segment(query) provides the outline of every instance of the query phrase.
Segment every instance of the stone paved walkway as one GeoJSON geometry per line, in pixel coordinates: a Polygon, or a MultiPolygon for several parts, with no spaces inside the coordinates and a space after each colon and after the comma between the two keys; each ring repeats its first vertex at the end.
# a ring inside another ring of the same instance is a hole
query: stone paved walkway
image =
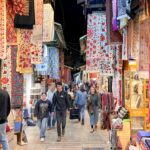
{"type": "Polygon", "coordinates": [[[56,142],[57,136],[57,134],[56,129],[51,130],[47,131],[46,138],[45,142],[43,143],[40,142],[39,135],[39,131],[37,127],[28,127],[26,130],[28,141],[29,142],[28,145],[24,146],[18,146],[16,150],[109,150],[108,137],[108,133],[105,129],[105,131],[102,131],[98,128],[96,132],[92,134],[90,133],[89,118],[87,114],[86,116],[86,121],[84,126],[80,126],[82,125],[77,121],[76,120],[70,121],[68,118],[67,123],[66,134],[65,136],[60,143],[56,142]]]}

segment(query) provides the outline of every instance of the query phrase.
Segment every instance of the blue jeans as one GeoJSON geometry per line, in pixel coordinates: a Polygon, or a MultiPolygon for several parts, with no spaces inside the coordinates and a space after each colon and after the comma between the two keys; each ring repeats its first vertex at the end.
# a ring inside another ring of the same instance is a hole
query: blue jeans
{"type": "Polygon", "coordinates": [[[84,121],[85,115],[85,105],[77,105],[78,109],[79,107],[80,113],[80,120],[83,121],[84,121]]]}
{"type": "Polygon", "coordinates": [[[48,127],[51,128],[55,127],[56,119],[56,112],[53,117],[51,112],[49,115],[48,122],[48,127]]]}
{"type": "Polygon", "coordinates": [[[91,126],[93,126],[97,125],[99,116],[98,107],[95,107],[93,111],[93,114],[90,114],[90,122],[91,126]]]}
{"type": "Polygon", "coordinates": [[[40,138],[45,138],[45,134],[47,129],[47,120],[49,119],[45,118],[42,118],[44,119],[38,119],[38,125],[40,129],[40,138]]]}
{"type": "Polygon", "coordinates": [[[8,139],[7,138],[6,129],[6,125],[7,125],[5,122],[4,124],[0,124],[0,144],[2,144],[3,150],[9,150],[8,139]]]}

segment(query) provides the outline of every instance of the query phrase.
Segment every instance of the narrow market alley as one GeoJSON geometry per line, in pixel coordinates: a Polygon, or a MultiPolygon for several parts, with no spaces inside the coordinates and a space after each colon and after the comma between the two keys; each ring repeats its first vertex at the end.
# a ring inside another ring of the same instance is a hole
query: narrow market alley
{"type": "Polygon", "coordinates": [[[57,140],[57,132],[56,128],[51,130],[48,130],[46,136],[45,142],[44,143],[38,142],[40,141],[39,136],[39,131],[38,127],[27,127],[26,132],[28,140],[28,144],[23,146],[17,146],[16,150],[109,150],[109,135],[107,130],[100,130],[99,125],[97,130],[93,133],[94,134],[90,133],[89,118],[88,114],[87,113],[85,122],[86,121],[84,126],[83,126],[76,120],[71,121],[68,119],[67,118],[67,123],[66,134],[64,138],[62,138],[62,142],[58,143],[57,140]]]}

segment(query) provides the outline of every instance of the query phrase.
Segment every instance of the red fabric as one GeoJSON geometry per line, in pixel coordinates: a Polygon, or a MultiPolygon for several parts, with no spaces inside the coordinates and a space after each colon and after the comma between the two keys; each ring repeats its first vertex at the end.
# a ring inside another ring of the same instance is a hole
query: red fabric
{"type": "Polygon", "coordinates": [[[10,132],[11,130],[8,124],[7,124],[6,128],[6,132],[10,132]]]}

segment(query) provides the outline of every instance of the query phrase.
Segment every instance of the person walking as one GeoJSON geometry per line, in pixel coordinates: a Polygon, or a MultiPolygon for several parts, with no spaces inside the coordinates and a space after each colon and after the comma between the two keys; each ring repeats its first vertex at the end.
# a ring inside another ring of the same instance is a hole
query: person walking
{"type": "MultiPolygon", "coordinates": [[[[48,121],[48,128],[49,130],[55,127],[56,119],[56,112],[54,107],[54,113],[50,112],[49,114],[48,121]]],[[[54,103],[52,101],[55,91],[56,93],[56,88],[55,83],[51,83],[49,86],[49,88],[47,92],[47,97],[51,104],[54,103]]]]}
{"type": "Polygon", "coordinates": [[[5,90],[0,89],[0,143],[2,144],[3,150],[9,150],[9,146],[6,132],[7,124],[7,118],[10,113],[11,107],[10,101],[10,97],[7,91],[3,91],[5,90]]]}
{"type": "Polygon", "coordinates": [[[60,82],[58,82],[57,85],[57,90],[54,95],[53,98],[53,111],[55,107],[56,108],[56,112],[57,126],[57,131],[58,137],[57,141],[60,142],[61,140],[61,136],[64,136],[65,134],[66,121],[67,109],[69,110],[70,108],[69,102],[68,95],[63,89],[62,83],[60,82]]]}
{"type": "Polygon", "coordinates": [[[81,89],[77,91],[76,96],[75,104],[76,104],[80,111],[80,116],[81,124],[84,125],[85,115],[85,109],[87,101],[87,92],[85,90],[84,85],[81,85],[80,88],[81,89]]]}
{"type": "Polygon", "coordinates": [[[47,121],[49,116],[49,112],[52,112],[52,105],[48,99],[47,101],[47,97],[46,93],[42,93],[41,95],[41,99],[37,102],[35,107],[35,111],[34,113],[37,118],[37,122],[40,130],[40,141],[43,142],[45,141],[45,135],[47,127],[47,121]]]}
{"type": "Polygon", "coordinates": [[[88,98],[87,104],[87,108],[90,118],[91,132],[92,133],[94,132],[97,127],[98,120],[99,114],[98,110],[100,105],[99,101],[99,97],[97,91],[96,93],[96,88],[92,87],[91,86],[90,91],[88,98]]]}

